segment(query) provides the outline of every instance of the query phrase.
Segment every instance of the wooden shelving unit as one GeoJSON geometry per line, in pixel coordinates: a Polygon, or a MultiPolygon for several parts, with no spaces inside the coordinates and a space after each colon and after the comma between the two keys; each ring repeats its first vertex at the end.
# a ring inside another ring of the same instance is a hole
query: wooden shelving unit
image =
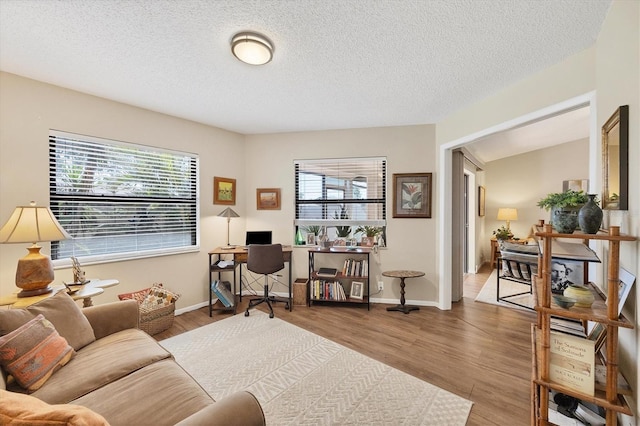
{"type": "Polygon", "coordinates": [[[624,241],[635,241],[636,237],[620,235],[619,228],[613,226],[607,231],[602,231],[596,234],[585,234],[577,232],[573,234],[563,234],[555,233],[550,225],[537,228],[536,236],[541,240],[542,255],[538,269],[539,275],[534,281],[535,308],[537,312],[537,322],[532,328],[532,425],[550,425],[548,416],[549,406],[549,391],[554,390],[597,405],[606,409],[606,425],[613,426],[617,425],[617,413],[633,414],[618,389],[618,327],[633,328],[633,324],[618,314],[619,257],[620,243],[624,241]],[[606,327],[605,355],[604,359],[596,359],[596,363],[601,362],[606,366],[606,391],[595,390],[594,397],[550,380],[550,368],[551,320],[552,316],[602,323],[606,327]],[[573,307],[567,310],[558,306],[551,299],[551,271],[552,243],[555,238],[580,239],[585,245],[591,240],[607,241],[609,245],[607,279],[607,295],[602,294],[595,285],[590,286],[595,298],[593,305],[589,308],[573,307]]]}
{"type": "Polygon", "coordinates": [[[308,304],[322,303],[349,304],[357,304],[366,305],[370,310],[369,292],[370,284],[370,264],[369,264],[371,249],[360,247],[353,249],[349,249],[345,247],[334,247],[330,248],[314,248],[309,250],[309,270],[308,291],[308,304]],[[364,268],[361,273],[353,275],[343,273],[342,269],[342,264],[338,268],[338,274],[334,277],[319,277],[317,274],[319,268],[316,264],[316,257],[319,255],[341,255],[344,260],[349,259],[353,259],[357,261],[365,261],[364,268]],[[315,281],[318,280],[322,283],[329,283],[338,282],[342,287],[346,296],[346,300],[336,300],[335,298],[321,297],[317,297],[314,291],[315,281]],[[362,299],[350,298],[351,285],[355,281],[363,282],[364,286],[362,299]]]}
{"type": "Polygon", "coordinates": [[[235,315],[237,306],[236,293],[236,269],[239,264],[234,261],[223,267],[220,266],[221,259],[221,255],[217,255],[217,259],[214,259],[214,254],[209,252],[209,282],[208,286],[209,300],[209,316],[212,317],[213,311],[224,311],[231,312],[235,315]],[[230,284],[230,290],[234,297],[234,305],[229,307],[224,306],[219,299],[214,301],[215,296],[211,287],[214,281],[214,275],[216,272],[219,281],[223,272],[233,272],[233,283],[230,284]]]}

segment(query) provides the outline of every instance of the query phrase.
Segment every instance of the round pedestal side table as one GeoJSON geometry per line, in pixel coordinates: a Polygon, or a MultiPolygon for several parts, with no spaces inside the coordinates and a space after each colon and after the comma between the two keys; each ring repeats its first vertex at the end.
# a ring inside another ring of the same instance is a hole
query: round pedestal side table
{"type": "Polygon", "coordinates": [[[410,278],[414,278],[424,276],[425,272],[406,270],[393,270],[383,272],[382,275],[387,277],[398,278],[400,279],[400,285],[401,291],[400,304],[396,306],[387,308],[387,311],[399,311],[407,314],[411,311],[421,309],[417,306],[405,305],[405,279],[410,278]]]}

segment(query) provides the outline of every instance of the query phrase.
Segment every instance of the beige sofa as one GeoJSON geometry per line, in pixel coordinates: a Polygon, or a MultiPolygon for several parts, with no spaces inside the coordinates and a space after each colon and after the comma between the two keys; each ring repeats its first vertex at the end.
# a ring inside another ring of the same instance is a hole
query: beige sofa
{"type": "MultiPolygon", "coordinates": [[[[45,405],[45,411],[54,412],[69,410],[77,415],[78,406],[91,415],[96,413],[112,425],[265,425],[265,420],[261,407],[253,395],[247,392],[239,392],[216,403],[186,371],[177,364],[169,353],[150,336],[138,329],[138,305],[134,300],[118,302],[81,309],[63,292],[24,310],[0,310],[0,336],[8,334],[40,313],[53,324],[60,336],[64,337],[76,352],[67,364],[57,369],[40,388],[26,395],[26,391],[18,386],[3,369],[0,380],[0,424],[27,419],[38,420],[39,413],[31,413],[41,405],[45,405]]],[[[68,424],[102,424],[95,421],[74,422],[68,419],[68,424]]]]}

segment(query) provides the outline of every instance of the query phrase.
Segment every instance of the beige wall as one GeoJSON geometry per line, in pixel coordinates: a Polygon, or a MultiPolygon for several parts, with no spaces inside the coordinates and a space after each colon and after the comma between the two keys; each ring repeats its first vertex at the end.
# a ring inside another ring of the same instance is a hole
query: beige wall
{"type": "MultiPolygon", "coordinates": [[[[147,145],[181,150],[200,154],[201,250],[196,253],[86,266],[88,277],[115,278],[121,280],[121,285],[96,298],[95,304],[116,300],[116,294],[142,288],[156,282],[163,282],[169,288],[184,295],[178,302],[178,308],[189,306],[209,300],[206,292],[207,274],[207,249],[226,243],[225,219],[215,217],[223,207],[212,205],[213,175],[237,178],[239,193],[243,193],[245,168],[244,136],[214,128],[68,90],[5,73],[0,73],[0,188],[0,221],[6,221],[15,207],[33,200],[40,205],[48,205],[48,131],[53,129],[147,145]]],[[[0,245],[0,294],[5,295],[15,291],[14,278],[17,259],[25,255],[27,245],[20,244],[0,245]]],[[[56,270],[56,283],[72,280],[71,269],[56,270]]],[[[235,219],[231,230],[244,233],[244,218],[235,219]]],[[[235,208],[241,216],[245,216],[245,201],[242,197],[235,208]]],[[[44,253],[49,253],[49,243],[42,243],[44,253]]]]}
{"type": "MultiPolygon", "coordinates": [[[[247,136],[247,206],[248,212],[247,229],[256,229],[268,226],[274,227],[274,238],[288,243],[292,241],[294,213],[294,160],[320,158],[382,156],[387,157],[387,208],[391,209],[392,191],[392,177],[394,173],[435,172],[434,125],[394,127],[247,136]],[[282,187],[282,211],[255,211],[255,190],[259,187],[282,187]]],[[[392,212],[387,210],[387,247],[371,258],[371,277],[372,293],[376,291],[376,282],[381,278],[385,283],[384,291],[372,297],[382,302],[397,303],[399,292],[397,280],[381,277],[380,271],[395,269],[417,269],[426,273],[425,277],[408,281],[407,298],[411,303],[434,305],[438,298],[435,258],[435,219],[392,219],[392,212]]],[[[303,248],[294,248],[294,277],[307,277],[307,251],[303,248]]]]}
{"type": "Polygon", "coordinates": [[[549,193],[562,191],[562,181],[573,179],[588,179],[589,171],[589,144],[587,138],[548,148],[485,163],[486,209],[485,223],[486,235],[482,246],[485,260],[490,259],[490,239],[494,230],[506,223],[496,219],[499,207],[513,207],[518,209],[518,221],[511,221],[511,229],[516,237],[525,238],[530,234],[531,225],[543,218],[548,223],[550,215],[547,211],[536,206],[537,202],[549,193]]]}

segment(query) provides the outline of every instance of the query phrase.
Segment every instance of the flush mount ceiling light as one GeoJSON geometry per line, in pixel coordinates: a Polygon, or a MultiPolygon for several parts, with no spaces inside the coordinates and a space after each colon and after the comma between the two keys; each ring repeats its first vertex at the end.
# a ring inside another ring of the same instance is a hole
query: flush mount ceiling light
{"type": "Polygon", "coordinates": [[[231,45],[232,52],[236,58],[245,63],[253,65],[262,65],[271,61],[273,57],[273,44],[265,37],[259,34],[250,32],[242,32],[237,34],[232,38],[231,45]]]}

